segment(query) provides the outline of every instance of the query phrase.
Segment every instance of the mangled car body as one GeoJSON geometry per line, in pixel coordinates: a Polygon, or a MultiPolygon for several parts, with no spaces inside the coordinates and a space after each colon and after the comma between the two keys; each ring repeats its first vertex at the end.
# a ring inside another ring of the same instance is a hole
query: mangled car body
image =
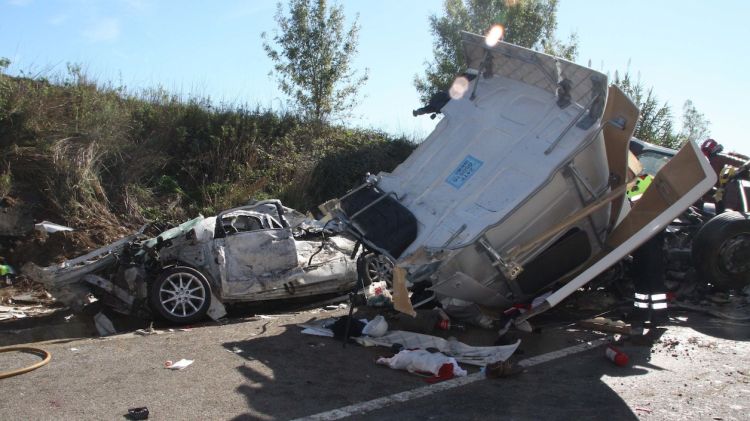
{"type": "Polygon", "coordinates": [[[494,316],[517,303],[528,303],[545,292],[549,293],[523,319],[550,308],[656,234],[714,184],[715,175],[695,144],[689,142],[657,175],[652,186],[631,209],[625,194],[632,172],[628,170],[628,144],[639,115],[637,107],[601,73],[567,61],[502,42],[489,47],[482,36],[464,33],[463,38],[468,71],[452,86],[450,94],[422,109],[445,114],[432,133],[394,172],[368,176],[365,184],[322,206],[329,215],[342,221],[350,232],[366,246],[395,260],[394,299],[397,309],[407,313],[414,312],[405,288],[424,284],[450,315],[488,327],[494,316]]]}
{"type": "Polygon", "coordinates": [[[347,292],[355,285],[357,269],[353,254],[355,242],[341,236],[326,236],[324,227],[296,212],[284,207],[275,199],[228,210],[212,217],[198,217],[151,238],[140,232],[78,258],[44,268],[29,264],[24,269],[24,273],[36,280],[43,282],[58,299],[74,307],[83,306],[90,290],[111,306],[123,313],[145,315],[152,311],[173,322],[189,324],[207,315],[217,319],[224,314],[222,303],[237,301],[247,302],[347,292]]]}

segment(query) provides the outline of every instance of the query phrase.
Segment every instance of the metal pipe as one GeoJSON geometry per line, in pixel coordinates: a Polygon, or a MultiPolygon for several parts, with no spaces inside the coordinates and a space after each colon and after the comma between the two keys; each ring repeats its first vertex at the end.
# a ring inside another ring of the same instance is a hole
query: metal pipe
{"type": "MultiPolygon", "coordinates": [[[[592,99],[576,116],[544,152],[545,155],[548,155],[557,145],[568,132],[583,116],[587,111],[589,111],[594,102],[598,99],[600,95],[593,97],[592,99]]],[[[597,130],[601,130],[602,126],[597,130]]]]}

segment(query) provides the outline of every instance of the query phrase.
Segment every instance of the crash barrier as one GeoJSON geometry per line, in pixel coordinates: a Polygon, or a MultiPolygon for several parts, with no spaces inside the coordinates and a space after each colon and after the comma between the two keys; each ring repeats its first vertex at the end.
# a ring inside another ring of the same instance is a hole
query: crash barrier
{"type": "Polygon", "coordinates": [[[0,348],[0,353],[13,352],[15,351],[20,352],[24,352],[34,354],[43,358],[42,360],[29,366],[14,370],[0,372],[0,379],[11,377],[29,372],[46,365],[51,359],[51,353],[40,348],[17,346],[13,346],[15,347],[0,348]]]}

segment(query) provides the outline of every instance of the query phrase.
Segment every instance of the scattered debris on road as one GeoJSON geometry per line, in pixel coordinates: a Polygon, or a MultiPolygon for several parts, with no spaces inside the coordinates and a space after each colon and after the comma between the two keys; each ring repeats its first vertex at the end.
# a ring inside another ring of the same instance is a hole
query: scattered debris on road
{"type": "Polygon", "coordinates": [[[366,295],[365,293],[367,305],[373,307],[387,307],[392,305],[392,297],[385,280],[371,283],[368,287],[366,295]]]}
{"type": "Polygon", "coordinates": [[[132,408],[128,409],[127,418],[131,420],[145,420],[149,418],[150,413],[147,407],[138,407],[136,408],[132,408]]]}
{"type": "Polygon", "coordinates": [[[603,317],[596,317],[596,318],[579,321],[577,324],[583,328],[604,332],[626,334],[631,334],[632,332],[631,325],[621,320],[613,320],[603,317]]]}
{"type": "Polygon", "coordinates": [[[486,377],[492,379],[509,377],[523,372],[524,369],[508,360],[505,361],[500,361],[493,363],[489,364],[483,368],[486,376],[486,377]]]}
{"type": "Polygon", "coordinates": [[[628,366],[629,361],[629,356],[619,349],[609,344],[605,349],[605,357],[616,365],[622,367],[628,366]]]}
{"type": "Polygon", "coordinates": [[[144,329],[137,329],[134,333],[138,335],[145,336],[153,335],[157,334],[162,333],[161,331],[154,329],[153,325],[153,321],[152,323],[150,323],[149,327],[144,329]]]}
{"type": "Polygon", "coordinates": [[[54,308],[50,308],[44,305],[9,306],[0,305],[0,321],[9,320],[14,320],[23,318],[32,317],[48,314],[56,310],[54,308]]]}
{"type": "Polygon", "coordinates": [[[716,348],[717,344],[715,340],[700,339],[696,337],[691,337],[689,338],[688,339],[688,343],[703,348],[716,348]]]}
{"type": "Polygon", "coordinates": [[[171,360],[167,360],[164,365],[165,368],[175,370],[180,370],[184,369],[189,366],[195,361],[186,359],[181,359],[176,362],[172,362],[171,360]]]}
{"type": "MultiPolygon", "coordinates": [[[[435,336],[399,330],[390,330],[381,335],[380,327],[377,332],[378,336],[369,336],[360,332],[352,335],[351,340],[363,346],[380,346],[395,349],[433,349],[455,359],[459,362],[477,366],[483,366],[510,358],[520,344],[520,340],[510,345],[488,346],[473,346],[460,342],[454,338],[445,339],[435,336]]],[[[334,338],[335,334],[332,328],[336,323],[345,324],[345,318],[319,320],[298,325],[303,329],[301,333],[334,338]]],[[[358,320],[363,328],[367,325],[366,321],[358,320]]]]}
{"type": "Polygon", "coordinates": [[[381,337],[387,333],[388,329],[388,323],[382,315],[378,315],[370,321],[369,320],[362,330],[362,334],[367,336],[374,337],[381,337]]]}

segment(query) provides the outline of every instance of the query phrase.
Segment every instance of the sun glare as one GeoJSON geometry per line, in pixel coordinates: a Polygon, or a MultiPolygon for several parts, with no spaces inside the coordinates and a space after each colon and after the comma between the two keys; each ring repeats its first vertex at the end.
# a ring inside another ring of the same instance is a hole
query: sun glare
{"type": "Polygon", "coordinates": [[[455,79],[449,91],[450,98],[455,100],[463,97],[469,86],[469,81],[466,77],[460,76],[455,79]]]}
{"type": "Polygon", "coordinates": [[[485,42],[487,46],[492,47],[496,45],[503,37],[504,33],[504,29],[501,25],[497,24],[492,26],[488,32],[485,37],[485,42]]]}

